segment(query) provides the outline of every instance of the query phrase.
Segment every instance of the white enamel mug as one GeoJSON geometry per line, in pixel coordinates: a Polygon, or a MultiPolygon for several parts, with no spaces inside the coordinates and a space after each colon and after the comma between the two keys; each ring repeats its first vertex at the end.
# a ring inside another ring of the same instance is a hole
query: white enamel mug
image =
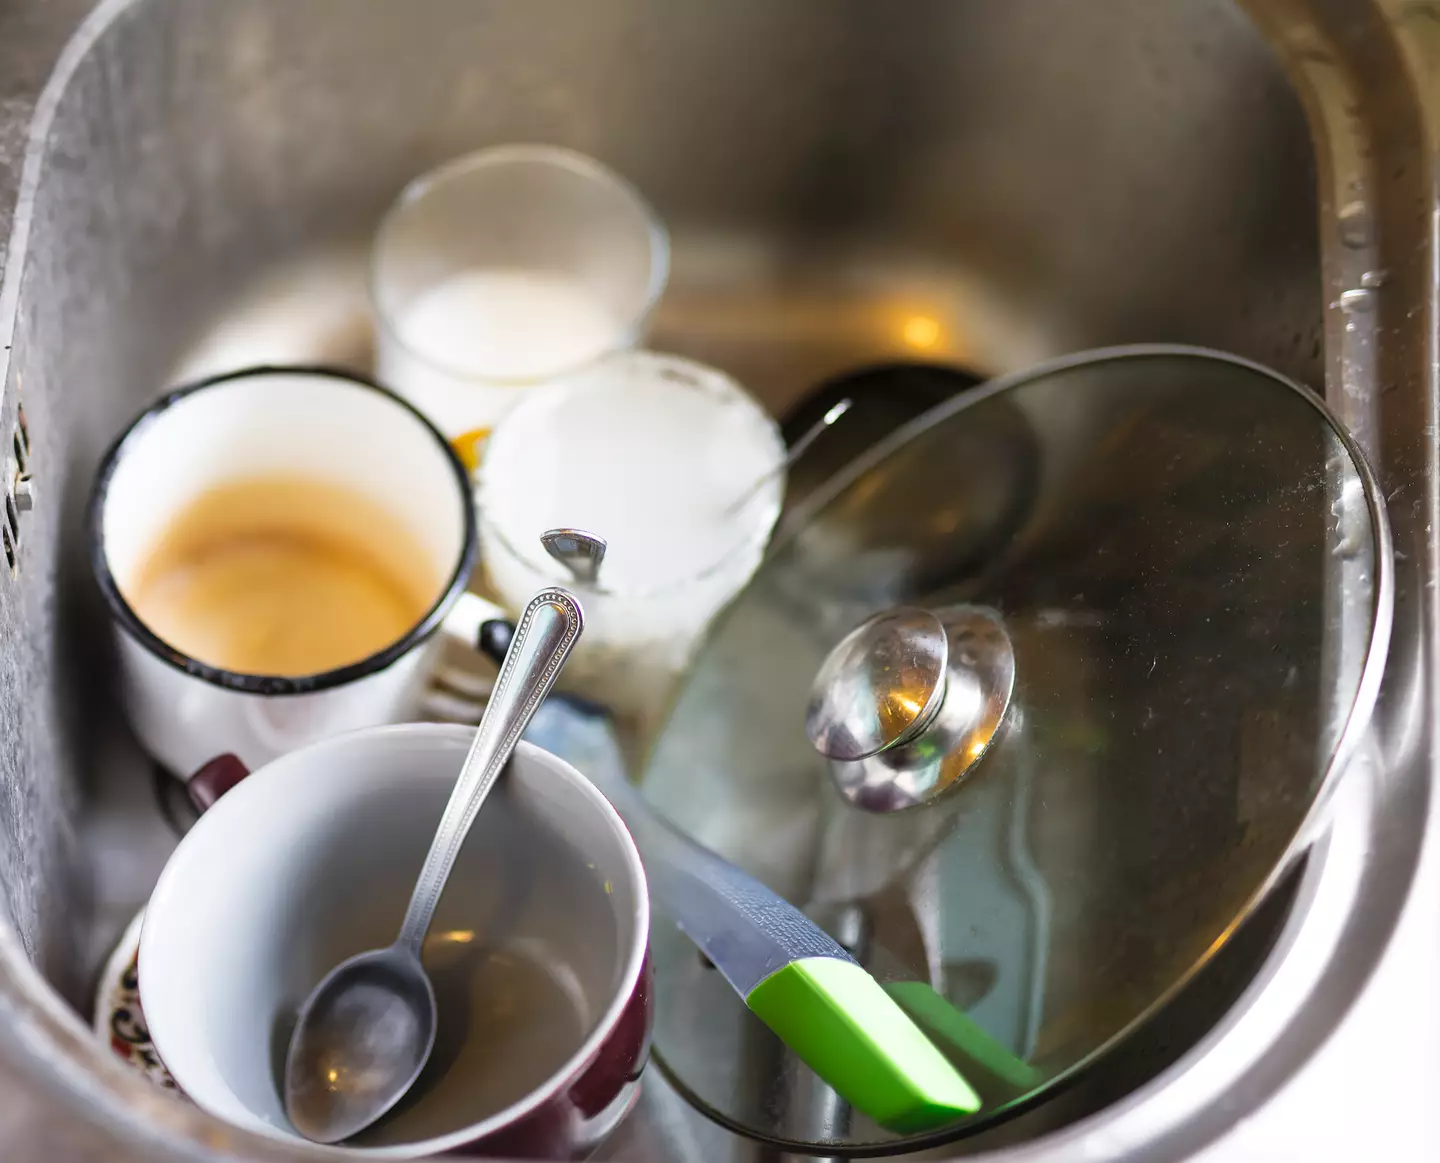
{"type": "Polygon", "coordinates": [[[168,393],[133,420],[104,456],[92,494],[89,519],[91,565],[115,623],[123,704],[141,744],[168,770],[182,778],[219,752],[233,753],[251,767],[337,732],[398,721],[413,715],[441,632],[477,648],[486,632],[507,633],[502,611],[465,590],[476,559],[476,519],[468,474],[445,438],[419,411],[389,390],[349,373],[319,368],[255,368],[221,375],[168,393]],[[426,612],[404,635],[365,659],[328,671],[295,677],[234,672],[199,661],[165,642],[140,619],[123,592],[174,519],[203,493],[219,485],[267,475],[298,475],[354,490],[402,521],[421,551],[429,555],[436,587],[426,612]]]}

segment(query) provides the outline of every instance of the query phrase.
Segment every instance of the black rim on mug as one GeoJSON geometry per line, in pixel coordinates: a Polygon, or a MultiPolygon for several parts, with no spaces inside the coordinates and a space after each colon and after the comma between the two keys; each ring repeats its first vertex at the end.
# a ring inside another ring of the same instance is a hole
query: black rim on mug
{"type": "Polygon", "coordinates": [[[171,390],[133,419],[104,453],[91,495],[86,520],[91,566],[101,592],[114,618],[127,634],[160,659],[179,670],[221,688],[246,693],[272,696],[311,693],[338,687],[386,669],[438,630],[449,609],[467,586],[478,556],[477,523],[469,474],[446,438],[416,407],[395,392],[366,377],[347,370],[317,365],[262,365],[223,373],[171,390]],[[111,483],[130,443],[177,404],[198,393],[244,380],[279,375],[306,376],[332,379],[383,396],[421,424],[451,468],[461,495],[464,526],[461,553],[443,590],[421,619],[401,637],[361,660],[311,675],[285,676],[243,673],[201,662],[165,642],[141,620],[123,596],[108,563],[104,537],[104,509],[111,483]]]}

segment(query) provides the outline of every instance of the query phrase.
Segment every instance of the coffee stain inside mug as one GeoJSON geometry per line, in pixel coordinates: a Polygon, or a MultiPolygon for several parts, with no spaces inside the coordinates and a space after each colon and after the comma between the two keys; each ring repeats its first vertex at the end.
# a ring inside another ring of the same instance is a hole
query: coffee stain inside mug
{"type": "Polygon", "coordinates": [[[429,557],[397,515],[355,489],[309,477],[276,475],[241,479],[216,486],[189,503],[170,521],[131,579],[120,579],[121,592],[138,617],[164,642],[202,663],[240,673],[295,677],[319,673],[358,662],[400,639],[422,619],[439,595],[441,580],[429,557]]]}

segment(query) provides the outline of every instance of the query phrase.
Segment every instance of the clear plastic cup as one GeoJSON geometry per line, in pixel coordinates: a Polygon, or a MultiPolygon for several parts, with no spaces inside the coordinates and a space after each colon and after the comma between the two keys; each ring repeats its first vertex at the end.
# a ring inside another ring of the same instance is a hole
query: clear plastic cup
{"type": "Polygon", "coordinates": [[[560,680],[561,686],[613,711],[631,748],[657,725],[674,686],[711,619],[746,583],[760,562],[781,508],[785,478],[774,471],[785,455],[784,443],[772,418],[728,375],[688,360],[638,349],[611,357],[568,379],[536,389],[498,426],[486,447],[479,473],[481,560],[489,590],[512,613],[545,584],[563,583],[581,598],[586,628],[560,680]],[[559,527],[581,528],[608,541],[608,552],[595,583],[579,583],[541,547],[540,533],[559,527]],[[774,473],[735,512],[730,507],[767,473],[774,473]]]}
{"type": "Polygon", "coordinates": [[[414,180],[402,193],[381,224],[372,253],[372,292],[376,317],[376,377],[416,405],[464,451],[465,439],[478,440],[535,384],[562,376],[639,341],[668,276],[668,233],[651,207],[629,183],[596,161],[572,151],[545,145],[506,145],[466,156],[414,180]]]}

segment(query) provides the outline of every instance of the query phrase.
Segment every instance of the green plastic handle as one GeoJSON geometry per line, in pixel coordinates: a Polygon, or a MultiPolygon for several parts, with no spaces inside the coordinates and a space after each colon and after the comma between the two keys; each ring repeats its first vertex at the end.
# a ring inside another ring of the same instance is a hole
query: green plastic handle
{"type": "Polygon", "coordinates": [[[883,988],[929,1036],[946,1043],[1006,1084],[1022,1090],[1030,1090],[1044,1082],[1044,1073],[1017,1056],[991,1036],[970,1018],[923,981],[889,983],[883,988]]]}
{"type": "Polygon", "coordinates": [[[750,1009],[847,1102],[882,1126],[897,1133],[914,1133],[936,1128],[977,1111],[982,1104],[975,1091],[870,974],[855,962],[827,957],[810,957],[793,961],[763,979],[745,999],[750,1009]]]}

